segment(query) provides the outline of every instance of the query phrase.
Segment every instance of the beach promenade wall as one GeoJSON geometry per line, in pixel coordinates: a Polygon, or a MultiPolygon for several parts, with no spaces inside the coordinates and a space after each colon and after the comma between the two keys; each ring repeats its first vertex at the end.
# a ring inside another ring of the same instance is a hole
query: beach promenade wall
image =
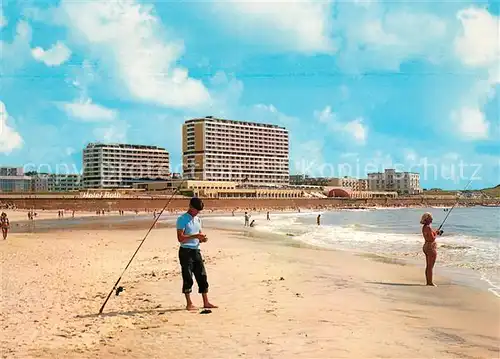
{"type": "MultiPolygon", "coordinates": [[[[211,210],[254,209],[288,209],[297,207],[318,209],[325,208],[377,206],[386,207],[429,206],[453,206],[457,199],[420,198],[372,199],[304,199],[205,199],[205,208],[211,210]]],[[[139,211],[161,209],[167,202],[168,198],[140,198],[96,199],[67,197],[53,198],[0,198],[0,207],[6,204],[13,205],[20,209],[34,208],[40,210],[62,210],[90,211],[103,210],[107,211],[126,210],[135,210],[139,211]]],[[[458,204],[463,206],[484,205],[500,205],[500,199],[462,199],[458,204]]],[[[187,208],[189,198],[174,198],[169,206],[169,210],[182,210],[187,208]]]]}

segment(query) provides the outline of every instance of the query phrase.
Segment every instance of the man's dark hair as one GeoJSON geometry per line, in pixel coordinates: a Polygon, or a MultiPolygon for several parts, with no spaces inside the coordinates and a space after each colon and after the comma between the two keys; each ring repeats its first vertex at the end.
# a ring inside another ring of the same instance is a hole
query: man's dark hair
{"type": "Polygon", "coordinates": [[[192,197],[190,201],[190,206],[195,209],[199,211],[202,211],[204,207],[203,201],[200,198],[196,197],[192,197]]]}

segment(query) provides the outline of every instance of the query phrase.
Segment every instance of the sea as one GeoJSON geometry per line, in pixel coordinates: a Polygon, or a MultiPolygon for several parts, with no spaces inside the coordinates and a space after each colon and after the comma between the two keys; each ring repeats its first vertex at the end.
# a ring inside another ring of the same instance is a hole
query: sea
{"type": "MultiPolygon", "coordinates": [[[[282,241],[301,243],[321,248],[368,253],[399,258],[417,265],[426,266],[422,250],[423,240],[419,221],[424,212],[432,213],[434,220],[433,227],[437,229],[447,215],[449,215],[443,227],[444,234],[438,238],[438,257],[435,272],[442,275],[446,275],[468,284],[487,290],[500,298],[500,207],[456,207],[451,210],[447,207],[421,208],[397,208],[343,209],[320,212],[271,212],[269,221],[266,217],[266,212],[251,213],[251,220],[255,220],[255,227],[245,229],[246,233],[264,238],[268,236],[280,237],[282,241]],[[321,226],[316,225],[317,215],[321,213],[321,226]]],[[[203,220],[205,226],[232,229],[242,229],[244,222],[243,215],[239,213],[234,216],[207,216],[203,220]]]]}

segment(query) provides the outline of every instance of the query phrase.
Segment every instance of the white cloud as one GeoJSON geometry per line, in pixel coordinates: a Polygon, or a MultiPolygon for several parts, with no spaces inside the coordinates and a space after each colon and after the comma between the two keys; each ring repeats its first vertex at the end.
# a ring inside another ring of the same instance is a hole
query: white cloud
{"type": "Polygon", "coordinates": [[[88,94],[88,87],[95,81],[96,75],[94,71],[94,67],[85,59],[81,67],[75,69],[74,76],[70,75],[65,81],[75,87],[79,93],[78,99],[76,99],[72,102],[63,102],[55,103],[59,108],[66,112],[66,114],[72,118],[80,120],[84,122],[109,122],[115,120],[118,116],[117,110],[110,109],[98,104],[94,103],[88,94]]]}
{"type": "Polygon", "coordinates": [[[70,58],[71,54],[71,50],[62,42],[59,41],[49,49],[45,51],[43,48],[39,47],[32,49],[32,55],[36,60],[44,63],[48,66],[58,66],[66,62],[70,58]]]}
{"type": "Polygon", "coordinates": [[[457,17],[461,23],[462,27],[462,32],[455,40],[454,44],[456,54],[464,64],[473,67],[488,67],[499,66],[500,56],[500,18],[493,15],[485,9],[471,7],[458,12],[457,17]]]}
{"type": "Polygon", "coordinates": [[[254,107],[255,109],[269,112],[273,114],[277,114],[278,112],[277,108],[273,105],[272,104],[268,105],[262,104],[256,104],[258,105],[254,105],[254,107]]]}
{"type": "Polygon", "coordinates": [[[233,76],[227,74],[223,71],[219,71],[210,79],[211,91],[211,95],[210,102],[199,111],[209,112],[217,116],[235,116],[233,110],[238,107],[244,88],[244,83],[233,76]]]}
{"type": "Polygon", "coordinates": [[[3,9],[0,5],[0,29],[8,25],[8,21],[6,17],[5,18],[3,11],[3,9]]]}
{"type": "Polygon", "coordinates": [[[101,0],[76,2],[69,0],[62,0],[59,7],[55,12],[55,21],[65,25],[72,30],[74,41],[89,49],[89,55],[107,65],[109,72],[115,71],[114,77],[120,80],[130,95],[139,100],[164,106],[182,108],[205,104],[211,97],[202,82],[189,77],[186,69],[175,66],[183,52],[183,44],[172,39],[165,41],[168,36],[162,27],[160,19],[155,15],[153,5],[144,5],[134,0],[123,0],[113,1],[101,0]]]}
{"type": "Polygon", "coordinates": [[[287,127],[292,126],[299,123],[298,118],[292,117],[285,114],[279,111],[274,105],[270,104],[269,105],[263,104],[257,104],[248,112],[250,112],[249,116],[251,117],[251,120],[267,122],[272,123],[277,123],[283,126],[287,127]]]}
{"type": "Polygon", "coordinates": [[[459,133],[464,139],[473,140],[477,140],[484,139],[488,138],[489,124],[486,120],[484,115],[482,111],[477,108],[468,107],[464,107],[459,110],[453,113],[452,117],[456,123],[459,133]]]}
{"type": "MultiPolygon", "coordinates": [[[[323,166],[325,163],[323,155],[323,144],[321,141],[312,140],[300,143],[295,146],[292,146],[290,173],[305,174],[313,176],[325,176],[324,170],[328,170],[327,166],[323,166]]],[[[328,175],[332,175],[330,172],[328,175]]]]}
{"type": "Polygon", "coordinates": [[[367,136],[367,129],[365,125],[363,124],[363,120],[362,118],[358,118],[354,120],[349,122],[344,125],[344,131],[348,133],[357,141],[364,144],[366,140],[367,136]]]}
{"type": "Polygon", "coordinates": [[[432,14],[416,10],[410,12],[404,9],[387,8],[385,4],[372,2],[369,7],[353,9],[349,7],[341,7],[335,21],[335,32],[345,38],[339,51],[339,62],[344,70],[356,72],[363,72],[376,69],[399,71],[401,63],[411,59],[422,59],[433,63],[437,63],[443,60],[448,52],[449,26],[445,20],[432,14]],[[355,17],[356,21],[351,20],[355,17]]]}
{"type": "Polygon", "coordinates": [[[327,106],[321,111],[315,111],[314,114],[315,118],[321,123],[328,127],[329,130],[335,134],[340,135],[347,135],[351,138],[355,140],[359,144],[365,144],[368,136],[368,128],[364,123],[364,119],[360,117],[348,122],[342,122],[338,120],[338,116],[332,112],[331,106],[327,106]]]}
{"type": "Polygon", "coordinates": [[[405,160],[408,162],[414,163],[417,162],[419,157],[415,150],[411,149],[405,149],[404,152],[405,160]]]}
{"type": "Polygon", "coordinates": [[[318,120],[319,122],[327,124],[331,123],[336,120],[336,116],[332,111],[330,106],[326,106],[321,112],[317,111],[315,112],[315,116],[318,120]]]}
{"type": "Polygon", "coordinates": [[[0,66],[0,73],[14,72],[23,66],[26,60],[31,57],[31,51],[30,44],[32,37],[32,31],[30,25],[24,21],[19,21],[16,26],[16,32],[11,43],[0,40],[0,49],[2,66],[0,66]]]}
{"type": "Polygon", "coordinates": [[[213,5],[215,12],[232,33],[236,33],[240,36],[273,46],[273,49],[305,53],[330,53],[335,49],[331,40],[331,1],[303,0],[280,0],[270,1],[250,0],[246,1],[234,0],[227,0],[223,1],[214,1],[213,5]]]}
{"type": "Polygon", "coordinates": [[[78,119],[83,121],[90,122],[113,121],[118,116],[116,111],[97,104],[92,103],[92,99],[86,98],[88,99],[81,99],[72,103],[63,103],[58,105],[71,117],[78,119]]]}
{"type": "Polygon", "coordinates": [[[461,25],[461,31],[454,40],[454,46],[455,54],[464,66],[485,71],[486,75],[475,83],[466,93],[455,111],[451,113],[452,120],[457,124],[457,129],[462,137],[469,140],[481,140],[489,137],[490,124],[482,110],[486,104],[495,96],[495,86],[500,83],[500,18],[490,13],[485,9],[470,7],[457,12],[457,18],[461,25]]]}
{"type": "Polygon", "coordinates": [[[0,100],[0,153],[9,153],[16,149],[20,149],[23,145],[23,141],[19,133],[14,130],[8,123],[10,118],[7,112],[5,104],[0,100]]]}
{"type": "Polygon", "coordinates": [[[127,133],[129,126],[126,122],[116,122],[108,126],[94,129],[93,133],[97,141],[102,141],[108,143],[125,143],[127,140],[127,133]]]}

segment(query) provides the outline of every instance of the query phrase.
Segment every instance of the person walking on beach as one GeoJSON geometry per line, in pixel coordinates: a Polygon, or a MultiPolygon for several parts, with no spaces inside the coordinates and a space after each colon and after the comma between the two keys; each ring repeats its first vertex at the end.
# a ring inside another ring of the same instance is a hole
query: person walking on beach
{"type": "Polygon", "coordinates": [[[268,210],[267,215],[267,220],[270,221],[270,214],[268,210]]]}
{"type": "Polygon", "coordinates": [[[422,224],[422,232],[425,242],[423,246],[423,251],[426,257],[426,267],[425,271],[426,281],[426,285],[431,286],[436,286],[433,282],[433,269],[436,261],[437,255],[437,245],[435,240],[438,235],[442,235],[443,231],[441,230],[434,231],[431,227],[431,224],[433,220],[432,214],[427,212],[422,215],[420,223],[422,224]]]}
{"type": "Polygon", "coordinates": [[[177,239],[180,244],[179,253],[179,259],[181,267],[182,279],[183,280],[182,291],[185,294],[187,310],[195,310],[196,308],[193,304],[190,295],[193,284],[193,274],[197,282],[199,294],[202,294],[204,308],[218,308],[209,302],[208,295],[208,291],[209,285],[207,279],[207,274],[204,266],[204,262],[199,247],[200,243],[206,243],[208,239],[201,231],[202,227],[201,221],[197,214],[202,211],[204,207],[202,200],[194,196],[190,201],[188,211],[177,218],[177,239]]]}
{"type": "Polygon", "coordinates": [[[10,227],[10,223],[6,213],[4,212],[2,212],[0,216],[0,225],[2,232],[3,240],[6,240],[8,235],[8,231],[10,227]]]}
{"type": "Polygon", "coordinates": [[[320,213],[317,217],[317,225],[320,226],[321,222],[321,215],[320,213]]]}
{"type": "Polygon", "coordinates": [[[250,214],[249,216],[248,212],[245,212],[244,216],[245,220],[245,224],[244,225],[245,227],[249,226],[250,214]]]}

